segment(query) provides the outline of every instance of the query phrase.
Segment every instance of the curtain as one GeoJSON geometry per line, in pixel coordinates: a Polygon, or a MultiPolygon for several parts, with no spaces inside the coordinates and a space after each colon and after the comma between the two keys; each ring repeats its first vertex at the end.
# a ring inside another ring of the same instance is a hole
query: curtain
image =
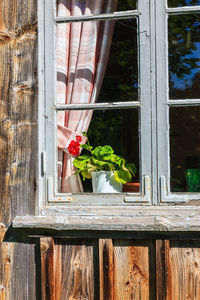
{"type": "MultiPolygon", "coordinates": [[[[78,22],[61,24],[57,25],[57,41],[56,45],[57,57],[57,103],[62,104],[80,104],[93,103],[96,101],[100,91],[108,59],[112,38],[114,26],[114,21],[88,21],[86,22],[78,22]]],[[[87,131],[92,117],[92,110],[73,110],[75,111],[58,112],[57,118],[58,136],[58,178],[59,190],[62,192],[78,192],[82,191],[82,185],[79,177],[75,175],[75,170],[72,163],[74,158],[67,151],[67,147],[71,140],[75,139],[76,135],[81,135],[82,132],[87,131]]],[[[108,13],[116,10],[117,0],[58,0],[57,11],[57,16],[79,16],[93,14],[108,13]]]]}

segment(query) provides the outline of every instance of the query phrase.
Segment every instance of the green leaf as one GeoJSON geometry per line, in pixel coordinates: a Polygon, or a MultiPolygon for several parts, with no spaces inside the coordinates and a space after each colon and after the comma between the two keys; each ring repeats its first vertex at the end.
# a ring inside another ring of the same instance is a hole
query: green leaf
{"type": "Polygon", "coordinates": [[[104,159],[104,156],[107,156],[114,153],[114,151],[111,146],[107,145],[103,146],[99,146],[95,148],[92,152],[92,154],[96,156],[97,157],[101,157],[101,159],[104,159]]]}
{"type": "Polygon", "coordinates": [[[87,172],[89,171],[86,169],[82,171],[81,174],[83,177],[84,182],[85,180],[86,179],[91,179],[91,174],[87,172]]]}
{"type": "Polygon", "coordinates": [[[135,176],[135,175],[137,171],[137,169],[134,163],[127,163],[125,166],[132,175],[135,176]]]}
{"type": "Polygon", "coordinates": [[[82,135],[86,137],[87,137],[87,132],[82,132],[82,135]]]}
{"type": "Polygon", "coordinates": [[[86,155],[82,155],[84,156],[81,156],[77,158],[73,161],[73,164],[77,169],[82,170],[87,167],[87,165],[90,159],[90,157],[86,155]]]}
{"type": "Polygon", "coordinates": [[[120,170],[114,172],[114,177],[117,182],[124,184],[131,181],[132,176],[131,175],[129,171],[124,169],[120,169],[120,170]]]}
{"type": "Polygon", "coordinates": [[[93,147],[86,144],[81,144],[80,147],[89,151],[93,149],[93,147]]]}

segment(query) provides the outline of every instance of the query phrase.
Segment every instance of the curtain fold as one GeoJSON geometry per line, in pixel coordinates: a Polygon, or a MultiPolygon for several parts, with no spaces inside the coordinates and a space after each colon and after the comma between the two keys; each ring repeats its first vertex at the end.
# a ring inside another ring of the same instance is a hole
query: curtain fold
{"type": "MultiPolygon", "coordinates": [[[[57,56],[57,102],[60,104],[80,104],[95,103],[99,94],[103,80],[107,64],[113,33],[114,25],[114,21],[89,21],[85,22],[66,23],[57,25],[57,42],[56,46],[57,56]]],[[[74,158],[67,152],[67,147],[71,140],[75,139],[76,135],[81,135],[82,132],[87,131],[92,117],[92,110],[80,110],[74,111],[58,112],[57,118],[58,132],[58,176],[59,190],[62,192],[78,192],[82,191],[82,185],[79,177],[75,175],[75,170],[72,163],[74,158]]],[[[57,16],[78,16],[92,14],[108,13],[116,10],[117,4],[117,0],[71,0],[58,0],[57,11],[57,16]]]]}

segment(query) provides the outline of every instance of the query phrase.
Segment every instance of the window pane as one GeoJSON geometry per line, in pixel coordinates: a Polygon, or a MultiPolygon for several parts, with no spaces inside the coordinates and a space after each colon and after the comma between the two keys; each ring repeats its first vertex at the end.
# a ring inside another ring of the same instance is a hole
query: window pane
{"type": "Polygon", "coordinates": [[[200,192],[200,107],[175,107],[170,109],[170,145],[171,173],[171,192],[200,192]]]}
{"type": "Polygon", "coordinates": [[[68,0],[57,0],[57,16],[77,16],[93,14],[110,13],[116,11],[118,11],[135,10],[137,1],[135,0],[130,0],[126,1],[122,0],[114,0],[110,1],[100,0],[89,0],[91,1],[81,0],[74,1],[68,0]],[[72,1],[74,5],[72,6],[72,1]]]}
{"type": "Polygon", "coordinates": [[[137,21],[134,17],[133,19],[114,21],[104,21],[80,22],[68,24],[58,24],[57,29],[58,36],[57,41],[57,103],[66,104],[104,102],[138,101],[138,73],[137,34],[137,21]],[[66,37],[69,36],[69,43],[66,37]]]}
{"type": "Polygon", "coordinates": [[[195,13],[195,14],[178,15],[174,15],[169,17],[169,93],[170,99],[196,99],[200,98],[200,32],[200,14],[195,13]]]}
{"type": "Polygon", "coordinates": [[[176,7],[189,6],[193,6],[200,5],[200,0],[168,0],[168,6],[171,7],[176,7]]]}
{"type": "MultiPolygon", "coordinates": [[[[135,184],[124,186],[126,192],[139,192],[139,148],[138,125],[138,109],[125,109],[123,110],[88,111],[84,110],[76,111],[58,112],[58,139],[58,144],[59,148],[58,155],[58,183],[59,185],[58,190],[64,192],[81,192],[81,185],[83,185],[84,192],[92,192],[92,186],[91,179],[85,179],[85,182],[81,174],[79,179],[75,174],[75,170],[72,163],[73,159],[79,154],[79,146],[75,143],[77,139],[77,135],[81,135],[82,131],[87,131],[90,145],[94,148],[98,146],[103,146],[108,145],[112,147],[115,154],[125,159],[128,164],[135,164],[137,171],[130,165],[136,173],[132,180],[135,184]],[[72,154],[63,154],[63,149],[64,151],[72,154]],[[66,125],[61,125],[65,123],[66,125]]],[[[109,154],[102,155],[102,161],[100,162],[94,160],[93,163],[95,166],[86,164],[88,167],[97,170],[101,169],[105,170],[109,170],[116,167],[119,169],[118,165],[111,161],[119,159],[109,154]],[[105,163],[107,160],[108,164],[105,163]]],[[[83,149],[80,155],[90,155],[90,151],[83,149]]],[[[86,139],[82,138],[81,144],[86,143],[86,139]]],[[[92,156],[97,160],[97,156],[92,156]]]]}

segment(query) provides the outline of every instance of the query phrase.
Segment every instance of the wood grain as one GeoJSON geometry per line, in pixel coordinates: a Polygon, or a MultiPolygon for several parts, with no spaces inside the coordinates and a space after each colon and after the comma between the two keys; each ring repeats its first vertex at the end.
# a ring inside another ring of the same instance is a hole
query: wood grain
{"type": "Polygon", "coordinates": [[[41,279],[42,295],[42,299],[47,300],[47,299],[51,300],[55,300],[55,272],[54,251],[54,242],[53,238],[41,238],[40,242],[41,260],[41,279]]]}
{"type": "Polygon", "coordinates": [[[150,251],[151,243],[143,241],[123,240],[115,240],[103,239],[99,242],[100,248],[99,246],[100,276],[100,300],[118,300],[141,299],[149,299],[150,295],[150,265],[152,261],[150,263],[150,251]]]}
{"type": "Polygon", "coordinates": [[[100,300],[106,300],[104,299],[113,300],[114,298],[114,252],[112,239],[100,239],[99,242],[99,269],[100,277],[99,275],[100,283],[100,300]]]}
{"type": "Polygon", "coordinates": [[[187,299],[191,300],[195,300],[200,299],[200,241],[172,241],[170,249],[169,256],[171,271],[172,299],[183,300],[187,299]]]}
{"type": "Polygon", "coordinates": [[[77,299],[84,300],[94,300],[94,251],[92,243],[83,241],[79,242],[76,240],[71,241],[63,239],[41,238],[41,276],[42,296],[42,300],[73,300],[77,299]]]}
{"type": "Polygon", "coordinates": [[[169,240],[156,240],[156,289],[157,299],[160,300],[168,299],[169,300],[173,299],[171,296],[172,289],[171,284],[171,269],[169,263],[169,258],[170,244],[169,240]]]}
{"type": "MultiPolygon", "coordinates": [[[[43,216],[32,216],[16,217],[13,222],[13,228],[38,229],[48,229],[60,231],[65,230],[91,230],[99,231],[103,230],[114,231],[126,231],[167,232],[185,232],[194,231],[198,232],[200,229],[200,215],[193,215],[191,210],[191,212],[187,214],[185,212],[185,217],[178,217],[175,212],[168,216],[148,215],[133,214],[132,216],[126,216],[122,215],[114,216],[94,216],[88,215],[83,218],[79,218],[81,217],[76,215],[70,216],[66,215],[43,216]]],[[[165,210],[160,213],[164,214],[165,210]]]]}
{"type": "Polygon", "coordinates": [[[36,182],[36,174],[37,120],[37,6],[35,0],[1,0],[0,3],[0,167],[0,221],[5,229],[0,232],[0,298],[8,300],[12,299],[19,300],[36,298],[35,273],[35,263],[34,244],[28,243],[27,239],[20,236],[9,236],[9,241],[7,241],[6,232],[13,219],[17,215],[23,215],[34,214],[35,208],[36,182]]]}

